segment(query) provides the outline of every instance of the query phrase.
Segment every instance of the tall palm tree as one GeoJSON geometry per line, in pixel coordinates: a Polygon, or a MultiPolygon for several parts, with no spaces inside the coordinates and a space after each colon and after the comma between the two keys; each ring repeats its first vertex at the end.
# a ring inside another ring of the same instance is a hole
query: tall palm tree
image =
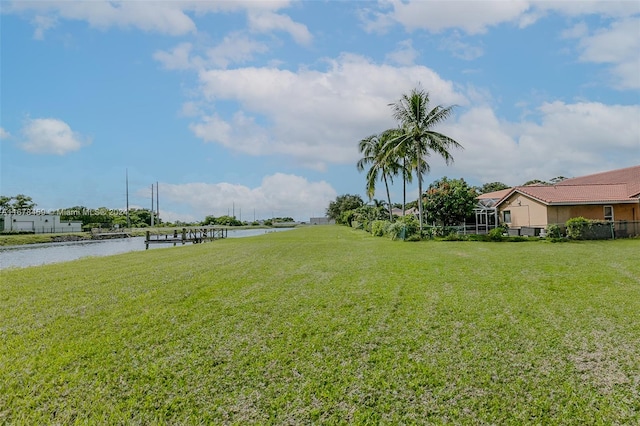
{"type": "Polygon", "coordinates": [[[367,173],[366,186],[368,196],[370,200],[374,198],[376,182],[380,178],[384,182],[386,191],[389,208],[389,214],[390,220],[393,220],[389,187],[389,181],[392,181],[392,177],[397,174],[400,167],[396,157],[388,154],[385,150],[389,146],[389,141],[397,136],[396,129],[391,129],[378,134],[372,135],[360,141],[358,147],[363,156],[357,163],[357,167],[359,171],[363,171],[366,165],[371,165],[367,173]]]}
{"type": "Polygon", "coordinates": [[[400,122],[400,134],[388,142],[399,155],[409,153],[409,158],[415,159],[415,169],[418,180],[419,200],[418,198],[420,230],[423,230],[422,176],[430,168],[426,159],[433,153],[437,154],[443,158],[447,165],[453,162],[453,158],[450,152],[450,148],[462,148],[462,146],[452,138],[432,130],[437,125],[449,118],[453,110],[453,106],[445,107],[438,105],[431,109],[429,105],[429,94],[421,89],[415,88],[408,94],[403,94],[400,100],[390,105],[393,110],[393,116],[400,122]]]}

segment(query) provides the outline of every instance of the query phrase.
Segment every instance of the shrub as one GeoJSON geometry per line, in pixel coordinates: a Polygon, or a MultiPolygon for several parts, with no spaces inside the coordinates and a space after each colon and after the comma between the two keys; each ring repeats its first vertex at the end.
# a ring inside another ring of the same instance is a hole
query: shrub
{"type": "Polygon", "coordinates": [[[497,227],[489,231],[488,236],[488,237],[490,241],[497,241],[495,242],[503,241],[503,237],[504,229],[503,227],[497,227]]]}
{"type": "Polygon", "coordinates": [[[547,237],[553,239],[557,239],[562,237],[561,229],[560,226],[553,224],[547,226],[547,237]]]}
{"type": "Polygon", "coordinates": [[[583,217],[570,218],[566,223],[567,231],[567,237],[575,239],[582,239],[583,232],[588,225],[589,224],[589,220],[583,217]]]}
{"type": "Polygon", "coordinates": [[[407,240],[414,235],[418,234],[418,240],[421,239],[419,233],[419,223],[415,216],[411,215],[406,215],[408,216],[404,216],[394,223],[389,225],[388,229],[388,233],[390,237],[394,240],[398,239],[407,240]]]}
{"type": "Polygon", "coordinates": [[[381,237],[385,235],[391,223],[388,221],[380,220],[376,220],[371,223],[371,234],[374,236],[381,237]]]}
{"type": "Polygon", "coordinates": [[[567,220],[566,224],[567,228],[567,237],[574,239],[605,239],[612,238],[612,233],[611,224],[605,221],[591,220],[581,217],[578,217],[567,220]]]}

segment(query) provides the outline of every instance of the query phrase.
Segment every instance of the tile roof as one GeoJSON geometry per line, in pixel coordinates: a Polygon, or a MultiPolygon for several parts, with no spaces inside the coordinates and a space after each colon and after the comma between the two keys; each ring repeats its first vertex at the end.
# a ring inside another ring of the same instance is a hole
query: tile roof
{"type": "Polygon", "coordinates": [[[546,204],[588,204],[638,202],[640,195],[640,165],[626,168],[579,177],[567,179],[554,185],[542,185],[520,186],[511,189],[496,204],[500,204],[513,193],[517,192],[538,200],[546,204]]]}
{"type": "Polygon", "coordinates": [[[479,195],[477,198],[480,199],[496,199],[498,200],[502,198],[508,194],[514,188],[507,188],[507,189],[491,192],[479,195]]]}
{"type": "Polygon", "coordinates": [[[620,184],[626,184],[627,188],[627,198],[640,196],[640,165],[604,172],[589,175],[585,176],[567,179],[555,185],[557,186],[580,185],[620,184]]]}
{"type": "Polygon", "coordinates": [[[572,204],[610,202],[623,202],[636,201],[628,196],[628,189],[626,184],[594,184],[590,185],[566,185],[544,186],[527,186],[514,188],[518,192],[524,194],[543,202],[547,204],[572,204]]]}

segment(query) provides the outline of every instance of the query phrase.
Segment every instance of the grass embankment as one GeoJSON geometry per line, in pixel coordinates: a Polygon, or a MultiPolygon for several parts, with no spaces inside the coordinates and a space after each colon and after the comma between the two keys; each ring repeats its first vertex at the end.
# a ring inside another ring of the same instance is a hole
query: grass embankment
{"type": "Polygon", "coordinates": [[[8,246],[19,245],[34,244],[56,242],[62,240],[91,240],[91,233],[85,232],[78,232],[76,233],[33,234],[10,234],[0,235],[0,246],[8,246]]]}
{"type": "Polygon", "coordinates": [[[637,424],[640,420],[640,240],[626,240],[552,244],[544,242],[527,244],[460,242],[394,242],[342,227],[308,227],[294,231],[176,248],[161,249],[17,270],[1,271],[0,318],[0,423],[16,424],[73,423],[85,424],[308,423],[637,424]]]}

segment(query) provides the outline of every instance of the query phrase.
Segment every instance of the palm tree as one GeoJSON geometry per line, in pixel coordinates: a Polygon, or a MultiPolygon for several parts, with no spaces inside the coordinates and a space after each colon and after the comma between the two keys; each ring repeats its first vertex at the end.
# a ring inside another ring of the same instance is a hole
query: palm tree
{"type": "Polygon", "coordinates": [[[414,169],[418,179],[419,201],[419,214],[420,230],[423,230],[422,176],[430,168],[426,159],[432,152],[441,156],[448,165],[454,161],[450,152],[450,148],[463,148],[458,142],[447,136],[432,130],[437,125],[444,121],[452,114],[453,106],[445,107],[438,105],[429,110],[429,94],[421,89],[415,88],[408,94],[403,94],[400,100],[390,105],[393,110],[393,115],[400,123],[400,134],[388,142],[389,148],[385,148],[386,152],[394,151],[399,155],[406,155],[415,161],[414,169]]]}
{"type": "MultiPolygon", "coordinates": [[[[391,202],[389,188],[389,181],[392,181],[392,176],[398,173],[400,167],[395,156],[389,155],[384,149],[389,146],[389,141],[397,136],[396,129],[389,129],[377,135],[372,135],[364,139],[359,142],[359,150],[364,156],[358,161],[357,165],[358,171],[363,171],[366,165],[371,165],[367,174],[367,183],[366,188],[369,199],[372,200],[375,193],[375,186],[379,177],[384,181],[386,191],[388,204],[391,207],[391,202]]],[[[390,220],[394,220],[390,207],[389,212],[390,220]]]]}

